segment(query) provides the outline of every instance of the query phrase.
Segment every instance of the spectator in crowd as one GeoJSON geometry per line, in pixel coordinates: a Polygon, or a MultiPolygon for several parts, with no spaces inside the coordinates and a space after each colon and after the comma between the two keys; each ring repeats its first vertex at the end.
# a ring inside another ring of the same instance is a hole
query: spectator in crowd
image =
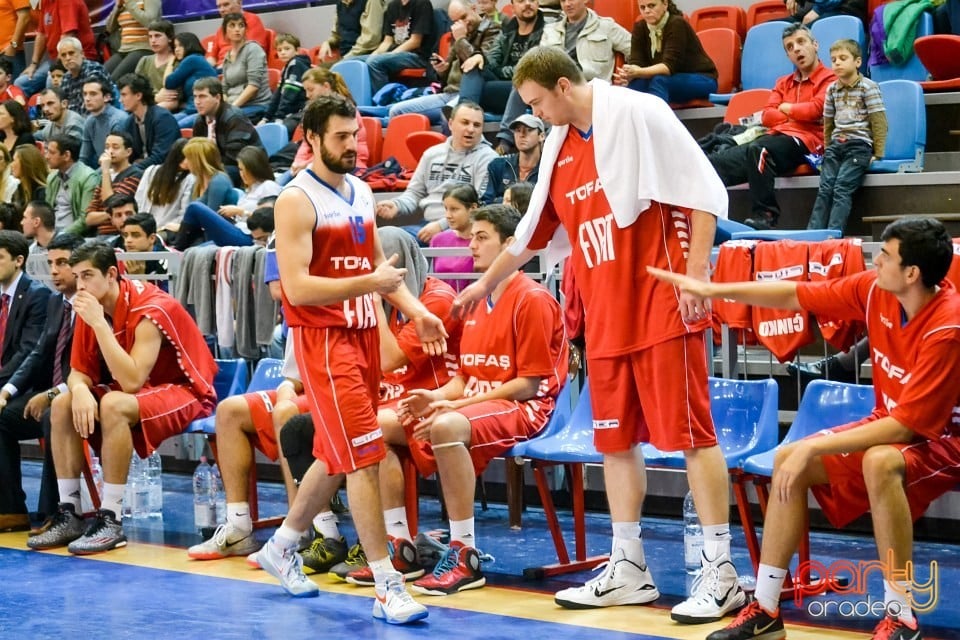
{"type": "Polygon", "coordinates": [[[174,246],[179,251],[184,251],[202,237],[202,229],[195,214],[190,212],[203,206],[216,213],[224,204],[232,204],[236,201],[231,180],[226,173],[217,147],[209,138],[195,137],[190,139],[184,147],[184,164],[195,179],[191,196],[192,200],[185,211],[174,246]]]}
{"type": "Polygon", "coordinates": [[[484,204],[502,202],[507,185],[518,182],[536,183],[539,169],[542,147],[545,137],[545,127],[542,120],[530,114],[521,114],[510,126],[514,136],[514,146],[518,152],[492,159],[488,167],[489,176],[486,189],[482,198],[484,204]]]}
{"type": "Polygon", "coordinates": [[[506,16],[497,9],[497,0],[476,0],[475,3],[477,10],[482,17],[487,18],[494,22],[495,24],[502,25],[505,21],[506,16]]]}
{"type": "Polygon", "coordinates": [[[166,19],[159,19],[149,22],[147,36],[151,54],[146,55],[139,59],[133,72],[148,79],[158,98],[157,102],[172,112],[174,109],[162,103],[159,96],[164,87],[164,79],[172,70],[175,64],[174,51],[174,42],[175,34],[173,24],[166,19]]]}
{"type": "Polygon", "coordinates": [[[161,18],[161,0],[117,0],[106,22],[106,31],[113,33],[119,30],[120,48],[112,52],[105,65],[105,69],[116,80],[129,73],[133,73],[141,59],[149,54],[151,47],[149,36],[149,26],[155,21],[161,18]]]}
{"type": "Polygon", "coordinates": [[[266,248],[270,239],[274,235],[275,227],[274,208],[272,204],[268,206],[259,206],[247,219],[247,226],[252,240],[252,244],[257,246],[266,248]]]}
{"type": "Polygon", "coordinates": [[[792,171],[806,163],[808,154],[820,154],[823,150],[823,109],[827,88],[837,77],[820,62],[817,52],[818,45],[809,29],[803,25],[793,24],[783,30],[783,44],[786,54],[797,70],[778,79],[762,115],[762,123],[767,132],[751,142],[726,149],[710,156],[710,161],[726,186],[749,182],[753,213],[743,222],[757,229],[770,229],[777,225],[780,213],[775,191],[775,177],[792,171]]]}
{"type": "Polygon", "coordinates": [[[46,88],[39,95],[38,103],[42,110],[44,118],[48,120],[48,124],[42,129],[33,134],[35,140],[43,141],[58,135],[65,135],[82,139],[85,120],[83,116],[68,108],[68,103],[61,89],[46,88]]]}
{"type": "Polygon", "coordinates": [[[512,0],[515,17],[503,24],[501,33],[495,41],[490,51],[479,60],[467,64],[460,88],[460,98],[476,102],[489,112],[503,114],[498,135],[498,143],[505,153],[513,148],[513,134],[509,127],[519,115],[526,111],[526,106],[514,89],[512,82],[513,70],[525,51],[540,42],[545,21],[537,0],[512,0]]]}
{"type": "Polygon", "coordinates": [[[227,102],[240,109],[253,122],[259,121],[269,106],[272,96],[268,80],[266,52],[259,44],[246,38],[246,23],[242,14],[229,14],[223,18],[222,30],[231,47],[223,61],[222,68],[224,98],[227,102]]]}
{"type": "Polygon", "coordinates": [[[164,106],[172,111],[179,108],[179,112],[175,115],[179,127],[184,128],[193,126],[197,111],[194,103],[193,88],[196,81],[201,78],[217,78],[218,72],[204,59],[202,45],[195,34],[187,32],[176,35],[174,39],[174,51],[175,61],[173,70],[163,80],[164,94],[164,106]],[[178,106],[182,101],[183,107],[178,106]]]}
{"type": "Polygon", "coordinates": [[[180,137],[174,144],[161,164],[148,167],[144,173],[136,191],[136,199],[139,210],[153,215],[159,229],[168,242],[179,229],[179,225],[185,210],[191,199],[195,178],[185,167],[183,149],[188,140],[180,137]]]}
{"type": "Polygon", "coordinates": [[[116,90],[112,79],[100,63],[83,58],[83,51],[79,39],[72,37],[64,37],[57,46],[59,53],[59,59],[66,70],[61,87],[64,96],[68,102],[69,108],[83,116],[87,115],[83,99],[83,85],[87,82],[93,80],[100,80],[110,87],[110,92],[113,96],[116,90]]]}
{"type": "Polygon", "coordinates": [[[107,551],[127,544],[119,516],[132,451],[145,458],[166,438],[182,432],[192,420],[212,414],[217,400],[212,382],[218,369],[195,322],[175,299],[150,284],[119,277],[116,252],[102,242],[87,242],[72,253],[70,264],[81,283],[73,305],[77,315],[67,393],[60,394],[51,405],[52,438],[61,504],[49,530],[28,540],[28,546],[38,550],[69,545],[67,550],[80,555],[107,551]],[[88,441],[101,450],[104,481],[101,508],[88,528],[80,516],[80,473],[84,447],[88,441]]]}
{"type": "Polygon", "coordinates": [[[302,81],[304,73],[310,69],[311,65],[309,56],[298,53],[301,41],[295,36],[283,33],[278,35],[275,41],[275,47],[278,57],[284,64],[280,84],[273,93],[271,101],[264,115],[264,121],[275,121],[282,122],[287,118],[302,112],[306,99],[302,81]]]}
{"type": "Polygon", "coordinates": [[[642,19],[634,25],[630,55],[615,77],[615,82],[635,90],[655,95],[669,103],[681,103],[696,99],[704,99],[717,90],[717,70],[713,62],[705,52],[695,32],[672,0],[649,0],[640,4],[642,19]]]}
{"type": "Polygon", "coordinates": [[[81,43],[82,57],[92,61],[98,58],[93,30],[90,21],[90,11],[84,0],[40,0],[38,5],[39,19],[34,22],[37,31],[31,62],[14,83],[28,96],[35,94],[47,85],[47,77],[53,63],[59,59],[58,45],[63,37],[73,37],[81,43]]]}
{"type": "Polygon", "coordinates": [[[12,99],[23,104],[27,102],[22,90],[13,83],[14,76],[10,59],[0,56],[0,101],[12,99]]]}
{"type": "MultiPolygon", "coordinates": [[[[23,71],[26,65],[24,49],[25,36],[30,26],[30,18],[31,4],[30,0],[12,0],[5,2],[0,12],[0,63],[7,62],[10,66],[6,73],[11,76],[11,81],[23,71]]],[[[4,100],[8,96],[2,96],[4,100]]]]}
{"type": "Polygon", "coordinates": [[[488,178],[487,167],[496,154],[482,137],[483,111],[476,103],[460,101],[453,109],[450,121],[451,136],[444,142],[426,149],[406,190],[397,198],[380,202],[377,206],[377,216],[389,220],[399,217],[404,218],[415,218],[404,227],[425,245],[437,233],[447,228],[441,195],[451,186],[458,183],[471,184],[479,194],[485,191],[488,178]]]}
{"type": "Polygon", "coordinates": [[[866,0],[786,0],[786,6],[790,16],[788,20],[810,26],[817,20],[828,17],[839,15],[850,15],[859,19],[867,26],[868,21],[866,0]]]}
{"type": "MultiPolygon", "coordinates": [[[[151,214],[144,212],[139,212],[126,218],[121,229],[121,234],[124,252],[165,252],[169,250],[157,232],[157,226],[156,221],[151,214]]],[[[154,275],[164,275],[168,273],[168,264],[166,260],[125,260],[124,265],[127,273],[131,274],[154,275]]],[[[153,282],[164,291],[168,291],[168,279],[157,279],[153,282]]]]}
{"type": "Polygon", "coordinates": [[[465,67],[471,70],[475,65],[482,64],[483,56],[488,55],[500,31],[500,27],[490,19],[481,17],[474,6],[465,0],[451,0],[447,10],[451,23],[450,33],[453,39],[449,54],[444,58],[437,53],[432,54],[430,61],[434,71],[439,79],[444,85],[441,92],[398,102],[390,106],[389,117],[408,113],[424,113],[434,125],[441,121],[442,109],[458,94],[465,67]]]}
{"type": "Polygon", "coordinates": [[[21,221],[22,217],[18,209],[13,205],[9,203],[0,203],[0,230],[9,230],[22,232],[21,221]]]}
{"type": "Polygon", "coordinates": [[[96,188],[100,181],[97,172],[79,161],[80,140],[64,136],[56,136],[47,141],[45,148],[45,155],[50,171],[47,180],[46,201],[54,209],[56,217],[56,228],[58,232],[64,231],[82,236],[87,232],[86,213],[96,188]]]}
{"type": "Polygon", "coordinates": [[[83,90],[84,104],[88,114],[83,126],[81,150],[81,162],[92,168],[99,166],[99,159],[103,152],[106,136],[117,127],[122,128],[128,118],[127,114],[112,104],[113,97],[108,86],[99,80],[93,80],[84,84],[83,90]]]}
{"type": "Polygon", "coordinates": [[[818,193],[807,229],[827,228],[844,231],[849,217],[853,195],[860,186],[873,160],[884,155],[887,130],[887,123],[884,105],[879,87],[875,82],[862,76],[859,71],[862,59],[859,43],[850,39],[840,39],[831,46],[832,68],[838,79],[828,87],[824,107],[824,139],[828,142],[820,169],[820,181],[818,193]]]}
{"type": "Polygon", "coordinates": [[[235,184],[239,184],[239,171],[237,167],[237,156],[241,148],[250,145],[260,145],[260,138],[252,122],[242,111],[225,100],[223,94],[223,86],[217,78],[201,78],[194,83],[193,94],[198,116],[193,126],[193,137],[209,138],[215,142],[225,167],[235,184]]]}
{"type": "Polygon", "coordinates": [[[59,89],[63,87],[63,80],[66,74],[66,69],[61,61],[58,59],[51,64],[48,76],[47,86],[59,89]]]}
{"type": "Polygon", "coordinates": [[[29,255],[46,253],[50,242],[55,234],[55,218],[53,210],[45,201],[39,200],[29,201],[24,209],[21,224],[24,235],[28,240],[32,240],[29,250],[29,255]]]}
{"type": "Polygon", "coordinates": [[[0,104],[0,131],[4,136],[3,144],[9,151],[19,146],[28,144],[33,145],[35,141],[32,131],[32,127],[24,106],[14,100],[6,100],[0,104]]]}
{"type": "Polygon", "coordinates": [[[99,159],[99,172],[100,182],[87,209],[86,218],[87,227],[94,230],[101,235],[114,235],[118,230],[112,225],[104,204],[114,194],[128,194],[132,199],[137,190],[142,176],[143,170],[130,162],[134,152],[134,143],[127,131],[117,130],[107,136],[104,150],[99,159]]]}
{"type": "MultiPolygon", "coordinates": [[[[268,34],[260,18],[256,14],[242,10],[242,0],[217,0],[217,8],[222,19],[229,14],[241,14],[245,20],[247,38],[258,43],[265,52],[269,49],[268,34]]],[[[226,38],[226,34],[223,30],[219,30],[214,33],[214,38],[206,53],[207,60],[213,67],[220,67],[232,45],[226,38]]]]}
{"type": "Polygon", "coordinates": [[[413,68],[426,68],[435,42],[433,7],[430,0],[389,0],[384,14],[383,27],[383,39],[373,52],[360,58],[369,65],[372,91],[375,93],[387,83],[393,75],[404,69],[413,68]]]}
{"type": "Polygon", "coordinates": [[[338,0],[336,4],[336,12],[331,36],[320,44],[319,57],[321,61],[339,56],[342,60],[372,53],[382,41],[383,33],[383,20],[385,8],[385,0],[338,0]]]}
{"type": "Polygon", "coordinates": [[[245,188],[244,194],[236,204],[220,206],[217,210],[198,202],[189,204],[182,221],[176,248],[191,245],[195,237],[204,232],[206,239],[219,246],[251,246],[254,241],[247,223],[248,219],[257,207],[258,203],[265,197],[279,195],[281,188],[273,179],[273,173],[265,152],[261,147],[247,146],[239,152],[239,172],[245,188]]]}
{"type": "Polygon", "coordinates": [[[534,186],[534,184],[526,182],[519,182],[511,185],[505,190],[503,198],[503,204],[511,206],[520,212],[522,215],[525,214],[529,205],[534,186]]]}
{"type": "MultiPolygon", "coordinates": [[[[0,203],[11,203],[19,187],[19,179],[13,175],[12,168],[12,153],[4,146],[0,144],[0,203]]],[[[20,208],[14,207],[18,216],[21,212],[20,208]]]]}
{"type": "Polygon", "coordinates": [[[122,193],[115,193],[103,203],[103,207],[106,211],[109,221],[110,232],[108,237],[102,237],[101,240],[108,243],[111,247],[122,251],[124,247],[124,240],[122,234],[123,228],[127,219],[138,214],[135,198],[128,194],[122,193]]]}
{"type": "MultiPolygon", "coordinates": [[[[472,215],[480,205],[478,194],[471,184],[460,184],[448,188],[442,196],[446,222],[449,228],[434,235],[430,240],[429,247],[434,248],[468,248],[471,240],[472,215]]],[[[433,272],[438,274],[447,273],[473,273],[473,258],[468,254],[463,256],[438,256],[433,259],[433,272]]],[[[472,280],[441,278],[458,292],[470,284],[472,280]]]]}
{"type": "Polygon", "coordinates": [[[565,19],[545,24],[540,44],[547,46],[560,46],[582,68],[584,76],[588,81],[597,78],[610,81],[613,75],[616,52],[626,56],[630,55],[631,34],[611,18],[602,16],[587,7],[588,0],[565,0],[561,5],[565,19]]]}
{"type": "Polygon", "coordinates": [[[180,137],[180,131],[175,119],[169,111],[155,104],[153,89],[145,77],[130,73],[120,79],[120,99],[124,109],[130,115],[125,124],[124,129],[133,141],[133,164],[142,172],[146,167],[161,163],[168,153],[174,141],[180,137]]]}
{"type": "Polygon", "coordinates": [[[17,146],[13,152],[11,167],[11,173],[19,182],[17,190],[10,201],[22,210],[30,202],[37,200],[45,200],[47,181],[49,170],[43,154],[33,143],[17,146]]]}

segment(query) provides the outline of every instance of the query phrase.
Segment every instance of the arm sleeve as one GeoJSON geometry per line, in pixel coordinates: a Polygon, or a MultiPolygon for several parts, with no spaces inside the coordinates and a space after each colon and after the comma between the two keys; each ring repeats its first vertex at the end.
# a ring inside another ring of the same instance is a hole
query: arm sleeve
{"type": "Polygon", "coordinates": [[[868,114],[868,118],[873,140],[873,155],[878,158],[882,158],[885,153],[885,146],[887,137],[888,125],[884,110],[872,113],[868,114]]]}
{"type": "Polygon", "coordinates": [[[84,123],[80,156],[80,161],[93,169],[96,165],[96,158],[94,154],[92,139],[92,131],[94,124],[92,116],[84,123]]]}
{"type": "Polygon", "coordinates": [[[243,47],[244,57],[243,65],[246,73],[246,85],[252,85],[260,87],[268,82],[267,75],[267,70],[266,55],[263,49],[256,43],[249,43],[243,47]]]}
{"type": "Polygon", "coordinates": [[[361,34],[346,56],[365,55],[375,50],[382,40],[383,36],[384,12],[384,4],[382,0],[368,0],[366,7],[360,19],[361,34]]]}
{"type": "Polygon", "coordinates": [[[204,203],[214,211],[216,211],[227,202],[228,196],[233,187],[229,178],[224,174],[218,174],[213,177],[209,184],[203,199],[204,203]]]}
{"type": "Polygon", "coordinates": [[[631,37],[631,49],[627,59],[628,64],[639,66],[649,66],[649,46],[644,46],[645,44],[641,29],[645,31],[648,30],[645,22],[641,20],[634,25],[631,37]]]}
{"type": "Polygon", "coordinates": [[[800,282],[797,287],[797,297],[801,307],[816,316],[835,320],[844,320],[865,322],[866,302],[871,289],[876,283],[876,271],[865,271],[851,276],[816,282],[800,282]]]}
{"type": "Polygon", "coordinates": [[[198,66],[198,62],[199,54],[191,54],[182,60],[164,80],[164,88],[171,90],[177,90],[182,89],[185,82],[198,66]]]}
{"type": "Polygon", "coordinates": [[[790,118],[796,121],[811,122],[818,121],[823,117],[825,100],[828,88],[832,81],[825,80],[821,80],[811,100],[794,103],[791,111],[790,118]]]}
{"type": "Polygon", "coordinates": [[[530,292],[521,299],[514,314],[517,348],[516,363],[517,377],[545,377],[555,373],[558,355],[553,338],[559,330],[562,334],[562,322],[559,305],[548,292],[539,289],[530,292]]]}
{"type": "Polygon", "coordinates": [[[161,164],[175,142],[181,135],[175,118],[170,113],[159,112],[153,123],[154,131],[154,137],[149,156],[145,157],[133,165],[141,169],[157,164],[161,164]]]}
{"type": "Polygon", "coordinates": [[[139,23],[145,27],[161,17],[161,0],[142,0],[144,4],[142,11],[135,0],[126,5],[126,8],[130,13],[139,23]]]}
{"type": "Polygon", "coordinates": [[[0,371],[0,378],[9,378],[20,366],[37,344],[43,329],[47,303],[50,292],[49,288],[31,284],[26,297],[27,308],[23,326],[18,341],[15,345],[11,344],[9,348],[15,348],[15,352],[8,358],[6,363],[0,371]]]}

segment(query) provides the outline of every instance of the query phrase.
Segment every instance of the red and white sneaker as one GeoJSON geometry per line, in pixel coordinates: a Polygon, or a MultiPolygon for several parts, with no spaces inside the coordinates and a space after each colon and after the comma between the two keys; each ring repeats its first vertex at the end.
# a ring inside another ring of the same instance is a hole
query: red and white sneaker
{"type": "Polygon", "coordinates": [[[916,619],[907,622],[897,617],[886,615],[875,628],[873,632],[872,640],[922,640],[922,636],[916,619]]]}
{"type": "Polygon", "coordinates": [[[411,587],[414,591],[422,594],[440,596],[453,594],[464,590],[480,588],[485,585],[485,578],[480,568],[481,563],[478,551],[471,547],[465,546],[461,541],[453,541],[444,555],[438,563],[432,573],[427,575],[413,583],[411,587]]]}
{"type": "MultiPolygon", "coordinates": [[[[412,580],[423,576],[425,571],[420,563],[416,547],[408,540],[388,536],[388,553],[394,568],[403,575],[405,580],[412,580]]],[[[347,583],[363,586],[375,586],[372,568],[366,566],[349,572],[346,577],[347,583]]]]}

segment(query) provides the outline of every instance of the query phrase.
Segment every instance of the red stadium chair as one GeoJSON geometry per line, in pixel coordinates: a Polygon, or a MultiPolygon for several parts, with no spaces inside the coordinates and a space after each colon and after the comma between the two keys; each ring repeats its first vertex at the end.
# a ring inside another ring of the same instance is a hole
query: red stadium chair
{"type": "Polygon", "coordinates": [[[268,68],[283,70],[284,63],[279,58],[276,53],[275,45],[276,31],[268,28],[266,30],[268,46],[266,52],[268,68]]]}
{"type": "Polygon", "coordinates": [[[746,33],[746,12],[741,6],[715,6],[698,9],[690,15],[689,22],[697,33],[708,29],[725,28],[734,30],[742,40],[746,33]]]}
{"type": "Polygon", "coordinates": [[[418,164],[424,152],[431,147],[444,142],[447,138],[443,134],[435,131],[418,131],[408,135],[406,139],[406,146],[418,164]]]}
{"type": "MultiPolygon", "coordinates": [[[[698,32],[697,35],[706,53],[714,63],[718,72],[718,88],[717,93],[725,94],[735,92],[740,85],[741,43],[740,38],[734,30],[726,28],[714,28],[698,32]]],[[[711,107],[716,105],[706,99],[679,104],[670,104],[674,109],[703,107],[711,107]]]]}
{"type": "Polygon", "coordinates": [[[747,9],[746,22],[746,29],[748,30],[757,24],[789,17],[789,13],[786,8],[785,4],[780,0],[762,0],[752,5],[747,9]]]}
{"type": "Polygon", "coordinates": [[[397,159],[403,169],[412,171],[416,169],[418,160],[414,158],[406,143],[407,137],[412,133],[431,130],[429,120],[424,114],[402,114],[391,118],[384,136],[381,158],[385,159],[392,156],[397,159]]]}
{"type": "Polygon", "coordinates": [[[770,89],[752,89],[736,93],[731,98],[726,110],[724,117],[724,121],[733,125],[739,125],[739,119],[752,114],[765,108],[771,93],[770,89]]]}
{"type": "Polygon", "coordinates": [[[268,75],[268,80],[271,90],[272,91],[276,91],[280,85],[282,75],[281,70],[275,69],[277,68],[268,67],[267,71],[268,75]]]}
{"type": "Polygon", "coordinates": [[[925,92],[950,91],[960,90],[960,35],[941,34],[919,37],[914,42],[915,53],[931,76],[932,80],[924,81],[919,83],[925,92]]]}
{"type": "Polygon", "coordinates": [[[376,164],[382,161],[383,133],[381,119],[372,117],[361,117],[365,128],[369,155],[368,162],[368,166],[376,164]]]}
{"type": "Polygon", "coordinates": [[[634,0],[594,0],[594,9],[598,15],[612,18],[628,31],[632,32],[634,24],[640,19],[638,3],[634,0]]]}
{"type": "Polygon", "coordinates": [[[182,137],[187,139],[192,138],[193,134],[193,129],[191,128],[182,128],[181,130],[180,128],[181,136],[182,137]]]}

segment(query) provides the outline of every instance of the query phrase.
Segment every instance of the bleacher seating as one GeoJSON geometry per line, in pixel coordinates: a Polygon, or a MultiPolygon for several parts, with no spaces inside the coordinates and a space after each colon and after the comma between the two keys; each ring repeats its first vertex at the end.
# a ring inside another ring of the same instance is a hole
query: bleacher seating
{"type": "Polygon", "coordinates": [[[372,87],[368,67],[363,61],[349,59],[337,62],[331,68],[332,71],[336,72],[342,76],[345,82],[358,106],[363,106],[372,105],[372,87]]]}
{"type": "Polygon", "coordinates": [[[742,41],[746,34],[746,11],[741,6],[710,6],[698,9],[691,13],[689,21],[691,25],[698,34],[703,31],[716,28],[725,28],[734,30],[742,41]]]}
{"type": "Polygon", "coordinates": [[[821,61],[830,69],[831,61],[830,48],[835,41],[842,39],[851,39],[857,42],[862,52],[862,59],[861,72],[866,69],[868,55],[866,34],[862,20],[853,16],[839,15],[820,19],[814,22],[811,28],[812,33],[819,45],[818,53],[821,61]]]}
{"type": "Polygon", "coordinates": [[[287,128],[282,124],[275,122],[269,122],[255,126],[262,144],[268,156],[272,156],[289,143],[287,128]]]}
{"type": "Polygon", "coordinates": [[[268,68],[267,71],[268,77],[268,81],[271,91],[275,92],[279,88],[281,80],[282,75],[281,71],[275,68],[268,68]]]}
{"type": "Polygon", "coordinates": [[[409,134],[420,131],[430,131],[429,119],[423,114],[404,114],[391,119],[384,135],[382,151],[382,158],[395,157],[403,169],[412,171],[416,169],[417,161],[407,146],[406,141],[409,134]]]}
{"type": "Polygon", "coordinates": [[[639,7],[637,2],[633,0],[594,0],[594,9],[598,15],[612,18],[628,31],[632,32],[634,24],[640,19],[639,7]]]}
{"type": "Polygon", "coordinates": [[[876,172],[894,173],[919,172],[923,171],[926,140],[926,115],[923,92],[919,84],[906,80],[892,80],[879,83],[889,125],[884,157],[871,164],[870,170],[876,172]]]}
{"type": "Polygon", "coordinates": [[[919,83],[925,92],[960,91],[960,36],[951,34],[937,34],[917,38],[914,43],[915,53],[929,73],[932,79],[919,83]]]}
{"type": "MultiPolygon", "coordinates": [[[[922,62],[918,56],[913,55],[902,65],[886,64],[870,65],[870,78],[877,82],[900,79],[920,82],[928,80],[928,73],[922,62]]],[[[933,18],[929,12],[924,12],[917,24],[916,33],[916,38],[933,35],[933,18]]]]}
{"type": "Polygon", "coordinates": [[[368,160],[368,166],[381,162],[382,158],[383,133],[380,119],[372,117],[362,117],[362,121],[365,129],[369,155],[368,160]]]}
{"type": "MultiPolygon", "coordinates": [[[[741,57],[741,82],[743,90],[762,88],[770,89],[774,87],[777,79],[794,71],[793,65],[784,53],[782,41],[783,22],[769,22],[754,26],[748,30],[741,57]]],[[[726,104],[730,99],[730,94],[717,94],[710,95],[710,101],[719,104],[726,104]]]]}
{"type": "Polygon", "coordinates": [[[762,0],[753,4],[748,8],[746,16],[746,27],[748,31],[753,27],[759,24],[771,21],[777,21],[789,17],[789,13],[786,8],[785,4],[780,0],[762,0]]]}
{"type": "Polygon", "coordinates": [[[445,141],[446,137],[441,133],[434,131],[417,131],[409,134],[406,139],[406,144],[408,149],[417,163],[425,151],[429,148],[445,141]]]}
{"type": "Polygon", "coordinates": [[[741,38],[734,30],[727,28],[713,28],[698,31],[697,35],[705,51],[717,67],[718,75],[718,93],[732,93],[739,89],[741,81],[741,38]]]}

